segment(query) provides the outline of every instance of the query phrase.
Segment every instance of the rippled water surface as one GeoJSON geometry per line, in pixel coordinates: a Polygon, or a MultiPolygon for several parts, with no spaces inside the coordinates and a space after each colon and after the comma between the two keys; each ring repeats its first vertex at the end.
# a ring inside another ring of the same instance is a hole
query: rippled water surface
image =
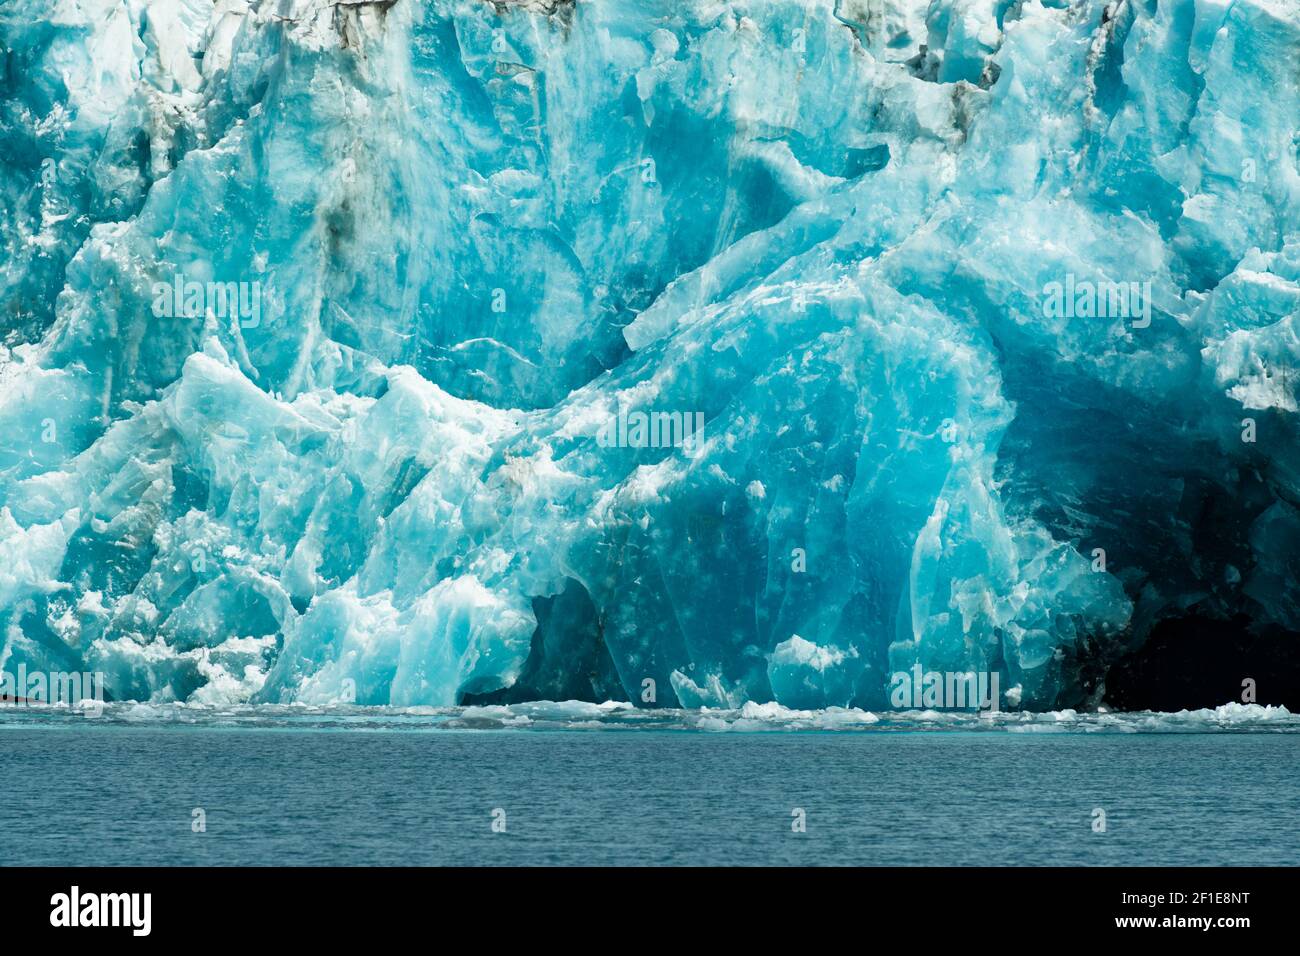
{"type": "Polygon", "coordinates": [[[114,704],[96,719],[44,708],[6,707],[0,714],[0,861],[37,864],[756,864],[1294,864],[1300,861],[1297,776],[1300,721],[1282,709],[1235,706],[1183,714],[973,716],[935,713],[875,715],[857,711],[796,712],[751,705],[741,711],[639,711],[620,705],[543,703],[492,708],[312,710],[300,707],[202,708],[114,704]],[[1099,810],[1105,813],[1106,832],[1094,832],[1099,810]],[[207,829],[193,832],[199,808],[207,829]],[[801,810],[807,832],[793,831],[801,810]]]}

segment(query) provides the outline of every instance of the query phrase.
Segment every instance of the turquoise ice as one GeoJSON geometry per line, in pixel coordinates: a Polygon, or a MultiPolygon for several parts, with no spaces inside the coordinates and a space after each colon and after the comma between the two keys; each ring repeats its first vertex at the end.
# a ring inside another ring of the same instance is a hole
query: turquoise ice
{"type": "Polygon", "coordinates": [[[0,25],[0,666],[102,671],[114,700],[431,705],[573,699],[684,707],[886,707],[890,673],[907,669],[997,671],[1011,707],[1088,707],[1104,701],[1106,672],[1165,619],[1196,613],[1300,632],[1300,7],[1292,0],[427,0],[6,0],[0,25]],[[695,447],[673,439],[672,417],[702,424],[695,447]],[[643,435],[608,425],[639,413],[662,426],[643,435]],[[256,317],[221,296],[240,287],[259,296],[256,317]]]}

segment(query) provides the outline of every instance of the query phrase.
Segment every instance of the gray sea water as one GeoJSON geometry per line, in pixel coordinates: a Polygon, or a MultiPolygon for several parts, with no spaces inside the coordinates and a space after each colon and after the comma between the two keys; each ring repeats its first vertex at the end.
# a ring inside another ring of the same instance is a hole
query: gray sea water
{"type": "Polygon", "coordinates": [[[540,704],[504,708],[314,711],[301,708],[234,708],[222,711],[116,705],[96,720],[39,708],[8,708],[0,714],[0,863],[37,865],[336,864],[696,864],[1037,865],[1300,864],[1299,720],[1282,710],[1239,707],[1177,715],[1002,715],[994,721],[963,715],[913,714],[881,719],[855,711],[791,712],[769,707],[727,712],[644,712],[608,705],[540,704]]]}

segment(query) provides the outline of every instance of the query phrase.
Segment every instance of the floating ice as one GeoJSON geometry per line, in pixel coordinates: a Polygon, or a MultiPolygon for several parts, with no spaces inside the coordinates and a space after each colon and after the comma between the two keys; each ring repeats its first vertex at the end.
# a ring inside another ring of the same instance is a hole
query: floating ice
{"type": "Polygon", "coordinates": [[[102,705],[90,700],[77,707],[58,705],[7,706],[0,710],[0,723],[10,727],[61,724],[80,726],[89,718],[107,726],[136,725],[211,728],[235,727],[253,730],[308,729],[409,732],[521,731],[528,732],[649,729],[719,733],[766,733],[770,732],[1088,734],[1179,733],[1263,733],[1300,734],[1300,717],[1283,707],[1235,704],[1176,713],[1130,712],[1021,711],[979,715],[955,711],[891,711],[879,714],[855,708],[791,709],[774,702],[747,702],[740,708],[643,708],[624,702],[594,703],[570,700],[479,706],[414,707],[284,704],[232,704],[119,702],[102,705]]]}
{"type": "Polygon", "coordinates": [[[1194,614],[1291,641],[1300,629],[1300,442],[1297,432],[1300,289],[1300,8],[1291,0],[802,0],[520,0],[9,0],[0,11],[0,590],[1,666],[104,672],[110,697],[153,702],[524,706],[531,699],[622,700],[643,707],[886,709],[893,671],[998,672],[1010,706],[1090,708],[1105,699],[1107,676],[1164,621],[1194,614]]]}

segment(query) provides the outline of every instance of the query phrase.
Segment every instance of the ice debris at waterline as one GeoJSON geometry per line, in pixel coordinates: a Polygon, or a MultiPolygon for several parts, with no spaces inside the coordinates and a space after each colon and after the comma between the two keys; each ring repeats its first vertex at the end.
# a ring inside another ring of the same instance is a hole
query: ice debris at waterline
{"type": "Polygon", "coordinates": [[[535,701],[504,705],[391,707],[338,704],[220,704],[120,702],[96,706],[93,700],[74,706],[36,704],[0,707],[0,731],[54,723],[74,726],[89,718],[98,727],[166,727],[204,729],[372,731],[571,731],[645,729],[666,731],[711,732],[975,733],[998,732],[1019,734],[1242,733],[1300,734],[1300,716],[1280,707],[1232,703],[1213,708],[1177,712],[1027,711],[976,714],[950,710],[888,711],[879,714],[855,708],[791,709],[773,702],[761,704],[750,701],[736,709],[643,708],[629,702],[535,701]]]}
{"type": "MultiPolygon", "coordinates": [[[[0,10],[0,619],[3,668],[103,672],[110,699],[209,704],[506,705],[542,697],[690,708],[887,709],[890,674],[909,671],[997,673],[1007,708],[1095,708],[1165,623],[1196,618],[1223,629],[1222,647],[1248,639],[1293,648],[1300,625],[1300,342],[1300,7],[1291,0],[496,0],[10,0],[0,10]]],[[[1261,676],[1199,662],[1233,688],[1261,676]]]]}

